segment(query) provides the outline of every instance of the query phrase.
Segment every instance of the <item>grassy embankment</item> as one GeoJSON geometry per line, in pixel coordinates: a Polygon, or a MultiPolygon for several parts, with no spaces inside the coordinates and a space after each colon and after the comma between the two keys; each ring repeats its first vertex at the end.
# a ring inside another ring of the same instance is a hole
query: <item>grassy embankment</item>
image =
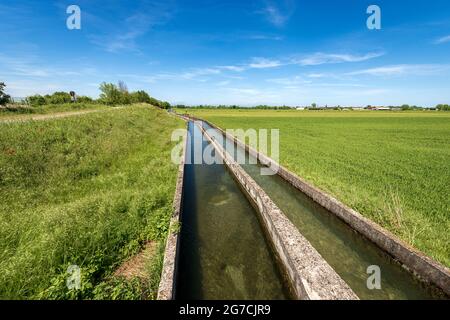
{"type": "MultiPolygon", "coordinates": [[[[426,111],[418,112],[382,112],[348,111],[344,112],[316,111],[204,110],[189,110],[188,112],[209,120],[224,128],[242,129],[256,128],[280,128],[280,162],[295,173],[336,197],[348,205],[389,230],[404,240],[447,266],[450,266],[450,113],[426,111]]],[[[180,113],[186,112],[183,108],[180,113]]]]}
{"type": "Polygon", "coordinates": [[[0,298],[53,298],[57,299],[78,298],[93,299],[114,298],[154,298],[161,270],[163,244],[172,210],[172,203],[178,167],[171,162],[170,153],[173,144],[170,140],[172,129],[185,126],[179,119],[168,116],[165,112],[144,106],[132,106],[126,108],[55,120],[0,124],[0,298]],[[159,248],[145,267],[148,277],[124,280],[113,275],[118,266],[149,243],[159,243],[159,248]],[[81,290],[68,290],[66,286],[67,270],[69,265],[78,265],[81,269],[81,290]]]}

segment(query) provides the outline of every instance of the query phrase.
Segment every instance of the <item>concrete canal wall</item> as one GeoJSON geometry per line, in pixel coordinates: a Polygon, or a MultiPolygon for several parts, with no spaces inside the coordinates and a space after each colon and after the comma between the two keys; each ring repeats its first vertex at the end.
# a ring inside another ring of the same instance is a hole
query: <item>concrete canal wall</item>
{"type": "Polygon", "coordinates": [[[297,299],[352,300],[359,299],[351,289],[329,265],[307,240],[302,236],[298,230],[268,196],[265,192],[234,160],[223,148],[223,147],[207,134],[205,130],[199,125],[204,135],[211,143],[250,200],[259,213],[269,239],[279,259],[297,299]]]}
{"type": "Polygon", "coordinates": [[[445,294],[450,295],[450,270],[444,266],[407,244],[391,233],[369,219],[365,218],[359,213],[348,207],[338,200],[307,182],[282,166],[269,157],[261,153],[232,136],[220,128],[207,121],[203,120],[212,127],[217,129],[223,133],[228,138],[236,142],[238,146],[245,149],[253,156],[259,159],[261,163],[269,167],[278,168],[277,174],[287,181],[296,188],[308,196],[323,207],[327,209],[371,241],[398,261],[412,273],[420,279],[441,289],[445,294]]]}
{"type": "Polygon", "coordinates": [[[187,137],[185,134],[183,143],[184,147],[182,152],[181,161],[179,165],[176,187],[173,204],[173,213],[170,224],[166,245],[162,272],[157,297],[158,300],[171,300],[175,298],[176,278],[176,271],[178,252],[179,240],[180,216],[183,194],[184,169],[185,165],[187,144],[187,137]]]}

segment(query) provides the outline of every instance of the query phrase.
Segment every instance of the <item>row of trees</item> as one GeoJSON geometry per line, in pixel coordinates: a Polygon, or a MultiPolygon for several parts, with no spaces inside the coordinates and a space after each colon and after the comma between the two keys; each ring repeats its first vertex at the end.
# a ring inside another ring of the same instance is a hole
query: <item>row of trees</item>
{"type": "MultiPolygon", "coordinates": [[[[339,106],[318,106],[315,102],[310,106],[303,107],[277,106],[263,105],[259,105],[252,107],[247,107],[235,105],[194,105],[192,106],[180,104],[173,106],[176,108],[183,109],[187,108],[206,109],[245,109],[252,108],[250,109],[284,110],[302,108],[306,110],[342,110],[346,109],[349,110],[353,110],[361,107],[342,106],[338,105],[339,106]]],[[[405,104],[400,106],[388,106],[384,107],[380,106],[377,107],[369,105],[363,108],[368,110],[373,109],[382,108],[394,110],[431,110],[450,111],[449,105],[445,104],[440,104],[433,108],[427,108],[419,106],[413,105],[409,105],[405,104]]]]}
{"type": "MultiPolygon", "coordinates": [[[[68,103],[72,102],[72,98],[69,93],[65,92],[56,92],[50,95],[49,94],[43,96],[39,95],[35,95],[27,97],[25,101],[28,104],[35,107],[46,105],[52,105],[68,103]]],[[[86,96],[77,96],[77,102],[82,103],[92,103],[95,101],[91,98],[86,96]]]]}
{"type": "MultiPolygon", "coordinates": [[[[191,106],[180,104],[174,106],[174,108],[184,109],[187,108],[208,109],[248,109],[248,107],[241,106],[235,105],[201,105],[191,106]]],[[[251,108],[260,109],[267,109],[278,110],[289,109],[293,109],[293,107],[285,106],[273,106],[263,105],[259,105],[251,108]]]]}
{"type": "MultiPolygon", "coordinates": [[[[133,92],[129,92],[127,86],[122,80],[117,85],[112,83],[102,83],[99,88],[101,92],[99,99],[95,100],[86,96],[77,96],[75,102],[80,103],[100,103],[110,105],[125,105],[135,103],[147,103],[166,109],[170,108],[170,104],[167,102],[158,100],[152,97],[146,92],[142,90],[133,92]]],[[[26,98],[26,103],[34,107],[46,105],[61,104],[74,102],[70,94],[66,92],[56,92],[50,95],[34,95],[26,98]]]]}

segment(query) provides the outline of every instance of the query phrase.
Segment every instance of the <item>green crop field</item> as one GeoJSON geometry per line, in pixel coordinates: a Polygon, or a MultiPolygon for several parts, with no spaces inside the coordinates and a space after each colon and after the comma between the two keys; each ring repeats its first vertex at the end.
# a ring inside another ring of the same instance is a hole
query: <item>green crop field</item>
{"type": "Polygon", "coordinates": [[[144,285],[139,281],[122,281],[111,276],[118,266],[148,243],[163,243],[167,232],[170,217],[178,167],[171,162],[170,154],[173,144],[170,140],[172,129],[184,127],[184,123],[160,110],[142,106],[130,106],[125,108],[60,119],[0,124],[0,299],[131,298],[141,298],[143,288],[147,288],[146,296],[152,298],[158,285],[163,251],[157,250],[148,268],[153,277],[144,285]],[[81,269],[81,290],[68,290],[66,286],[67,270],[70,265],[78,265],[81,269]]]}
{"type": "Polygon", "coordinates": [[[179,109],[180,114],[187,112],[209,120],[223,128],[244,129],[275,128],[280,129],[280,162],[289,169],[386,228],[404,240],[449,267],[450,264],[450,113],[429,111],[417,112],[327,111],[274,111],[252,110],[191,110],[179,109]]]}

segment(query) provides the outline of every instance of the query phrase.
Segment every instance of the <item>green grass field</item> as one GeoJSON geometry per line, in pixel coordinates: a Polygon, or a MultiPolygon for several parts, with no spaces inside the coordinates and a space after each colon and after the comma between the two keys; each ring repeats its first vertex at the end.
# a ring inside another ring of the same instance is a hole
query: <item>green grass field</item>
{"type": "Polygon", "coordinates": [[[276,128],[280,129],[280,162],[289,169],[381,225],[415,247],[436,259],[445,265],[450,267],[450,113],[440,112],[408,112],[332,111],[272,111],[250,110],[191,110],[179,109],[179,113],[188,112],[199,117],[207,119],[223,128],[243,129],[276,128]]]}
{"type": "MultiPolygon", "coordinates": [[[[126,282],[111,277],[114,271],[124,260],[138,252],[147,241],[163,243],[167,232],[170,217],[178,167],[170,161],[170,153],[173,145],[170,140],[172,129],[185,127],[183,122],[151,107],[131,106],[126,108],[61,119],[0,124],[0,299],[50,298],[54,299],[77,298],[140,298],[142,284],[135,281],[126,282]],[[81,269],[82,288],[78,291],[66,289],[67,269],[69,265],[78,265],[81,269]]],[[[148,285],[148,297],[152,298],[158,285],[163,251],[158,250],[149,269],[153,276],[148,285]]]]}

